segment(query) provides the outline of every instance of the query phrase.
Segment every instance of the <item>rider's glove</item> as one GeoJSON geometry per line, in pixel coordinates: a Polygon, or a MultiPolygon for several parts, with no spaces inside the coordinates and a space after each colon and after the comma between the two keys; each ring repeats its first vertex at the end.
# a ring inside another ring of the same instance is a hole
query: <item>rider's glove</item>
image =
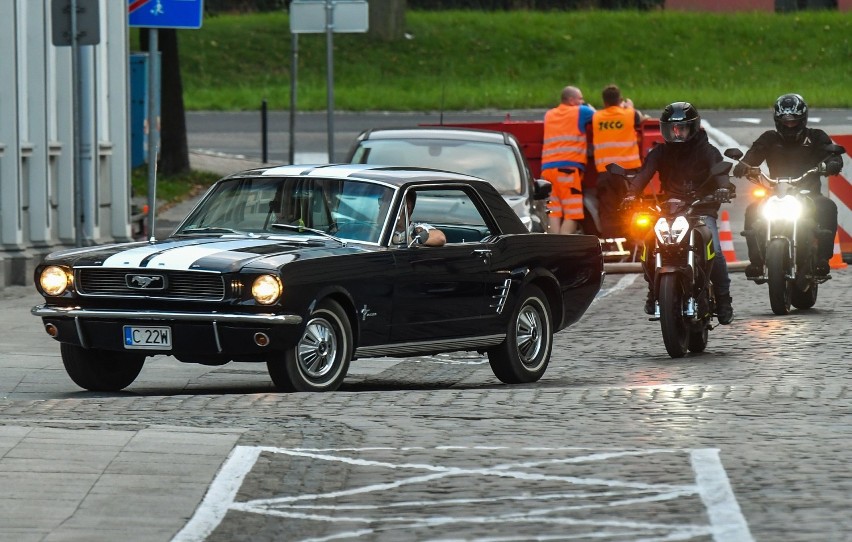
{"type": "Polygon", "coordinates": [[[715,192],[715,197],[716,201],[721,202],[730,202],[730,188],[717,188],[715,192]]]}
{"type": "Polygon", "coordinates": [[[827,176],[836,175],[840,173],[842,166],[839,162],[835,161],[830,162],[821,162],[819,165],[819,173],[827,176]]]}
{"type": "Polygon", "coordinates": [[[749,169],[747,165],[739,161],[734,167],[731,174],[735,177],[742,177],[746,174],[749,169]]]}

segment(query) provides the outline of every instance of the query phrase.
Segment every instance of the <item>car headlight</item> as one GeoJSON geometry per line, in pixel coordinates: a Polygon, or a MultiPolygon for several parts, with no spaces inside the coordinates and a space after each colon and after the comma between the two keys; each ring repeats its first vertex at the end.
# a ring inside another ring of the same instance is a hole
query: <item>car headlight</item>
{"type": "Polygon", "coordinates": [[[270,275],[261,275],[254,280],[251,291],[253,297],[259,304],[268,305],[275,303],[281,296],[283,289],[280,279],[276,276],[270,275]]]}
{"type": "Polygon", "coordinates": [[[72,276],[66,269],[58,266],[48,266],[42,270],[39,279],[39,283],[45,294],[52,296],[58,296],[62,294],[68,289],[72,282],[72,276]]]}
{"type": "Polygon", "coordinates": [[[783,219],[790,220],[797,220],[801,214],[802,210],[802,203],[792,196],[785,196],[780,198],[776,197],[769,198],[764,204],[762,211],[763,217],[770,221],[783,219]]]}

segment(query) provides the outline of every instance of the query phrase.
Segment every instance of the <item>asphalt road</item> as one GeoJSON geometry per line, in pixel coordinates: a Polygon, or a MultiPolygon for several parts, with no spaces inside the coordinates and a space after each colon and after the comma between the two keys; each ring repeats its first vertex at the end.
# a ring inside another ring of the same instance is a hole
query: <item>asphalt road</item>
{"type": "MultiPolygon", "coordinates": [[[[335,161],[341,161],[357,135],[365,129],[447,123],[470,122],[492,122],[504,120],[508,114],[511,120],[525,121],[543,119],[544,110],[522,110],[494,111],[468,112],[336,112],[333,116],[335,161]]],[[[241,156],[253,159],[261,159],[263,154],[260,112],[187,112],[188,141],[190,148],[241,156]]],[[[771,108],[764,110],[700,110],[702,117],[714,127],[729,133],[743,145],[749,145],[762,131],[773,128],[771,108]]],[[[295,163],[306,157],[319,162],[328,161],[328,123],[326,112],[302,112],[295,115],[295,163]]],[[[271,111],[268,115],[268,161],[275,163],[289,162],[290,116],[288,111],[271,111]]],[[[819,127],[830,133],[852,134],[852,110],[825,110],[811,109],[810,126],[819,127]]],[[[661,112],[649,110],[645,114],[658,117],[661,112]]]]}

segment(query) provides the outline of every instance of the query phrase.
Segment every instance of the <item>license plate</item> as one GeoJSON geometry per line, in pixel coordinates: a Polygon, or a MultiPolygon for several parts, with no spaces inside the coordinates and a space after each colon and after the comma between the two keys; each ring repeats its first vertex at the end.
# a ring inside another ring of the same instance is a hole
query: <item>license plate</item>
{"type": "Polygon", "coordinates": [[[126,349],[171,349],[171,331],[170,327],[148,327],[124,326],[124,345],[126,349]]]}

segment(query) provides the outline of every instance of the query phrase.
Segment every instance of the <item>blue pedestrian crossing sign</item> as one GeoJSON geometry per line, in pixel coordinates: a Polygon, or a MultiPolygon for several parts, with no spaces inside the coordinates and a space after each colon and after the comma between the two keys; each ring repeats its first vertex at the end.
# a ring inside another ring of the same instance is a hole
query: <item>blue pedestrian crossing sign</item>
{"type": "Polygon", "coordinates": [[[203,0],[127,0],[128,10],[128,24],[132,27],[191,29],[197,29],[201,27],[203,8],[203,0]]]}

